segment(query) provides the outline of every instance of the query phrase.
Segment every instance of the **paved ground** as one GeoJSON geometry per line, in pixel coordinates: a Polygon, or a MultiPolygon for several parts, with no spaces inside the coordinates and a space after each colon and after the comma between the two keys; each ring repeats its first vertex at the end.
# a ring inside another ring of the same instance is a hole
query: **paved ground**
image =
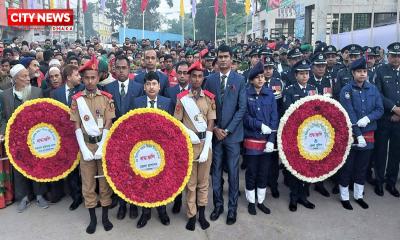
{"type": "MultiPolygon", "coordinates": [[[[400,239],[400,199],[393,197],[385,191],[385,197],[379,197],[374,194],[371,186],[366,187],[365,201],[370,204],[370,209],[364,210],[353,202],[354,211],[346,211],[340,206],[338,194],[326,199],[312,190],[310,200],[317,205],[315,210],[309,210],[299,205],[297,213],[293,213],[288,210],[288,189],[281,184],[280,187],[281,195],[280,199],[274,199],[268,194],[266,204],[272,211],[272,215],[266,215],[258,211],[257,216],[250,216],[247,212],[247,204],[243,193],[239,199],[238,220],[234,226],[225,225],[226,212],[215,222],[211,222],[211,227],[204,232],[197,224],[195,233],[185,230],[186,217],[182,212],[177,216],[170,213],[171,225],[167,227],[161,225],[154,210],[153,217],[145,228],[138,230],[136,226],[137,219],[133,220],[126,218],[121,221],[116,219],[117,208],[112,209],[110,214],[114,227],[112,231],[105,232],[100,222],[100,209],[97,210],[99,222],[96,233],[91,236],[84,232],[89,220],[87,211],[82,206],[77,210],[72,212],[67,209],[72,200],[67,198],[46,210],[40,209],[34,204],[29,207],[26,212],[19,215],[16,211],[16,204],[0,211],[0,240],[32,239],[50,240],[75,239],[114,239],[118,240],[131,239],[215,239],[221,240],[226,239],[305,239],[310,240],[319,239],[379,239],[396,240],[400,239]]],[[[210,204],[206,210],[208,219],[212,209],[210,204]]],[[[240,189],[244,188],[242,179],[240,189]]],[[[167,209],[170,212],[171,206],[167,209]]],[[[241,172],[242,177],[245,172],[241,172]]]]}

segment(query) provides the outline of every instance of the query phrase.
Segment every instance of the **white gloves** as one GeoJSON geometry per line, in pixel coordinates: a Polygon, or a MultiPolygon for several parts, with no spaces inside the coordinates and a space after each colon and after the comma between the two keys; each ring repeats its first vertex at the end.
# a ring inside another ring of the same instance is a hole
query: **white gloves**
{"type": "Polygon", "coordinates": [[[367,144],[365,138],[361,135],[362,136],[358,136],[357,139],[358,143],[357,146],[361,148],[363,148],[367,146],[367,144]]]}
{"type": "Polygon", "coordinates": [[[108,132],[110,130],[106,129],[103,129],[102,136],[102,137],[101,141],[96,144],[99,146],[95,153],[94,158],[95,159],[102,159],[103,146],[108,132]]]}
{"type": "Polygon", "coordinates": [[[370,123],[370,119],[366,116],[358,120],[357,125],[359,127],[365,127],[370,123]]]}
{"type": "Polygon", "coordinates": [[[266,145],[266,149],[265,147],[264,152],[268,153],[272,153],[274,150],[274,143],[270,142],[267,142],[266,145]]]}
{"type": "Polygon", "coordinates": [[[84,140],[83,133],[81,129],[80,128],[75,131],[75,132],[79,147],[80,147],[80,150],[83,156],[83,160],[86,161],[90,161],[94,159],[94,157],[92,153],[88,148],[84,140]]]}
{"type": "Polygon", "coordinates": [[[206,136],[204,146],[202,151],[199,157],[198,162],[201,163],[206,162],[208,158],[209,152],[210,148],[211,150],[212,142],[213,132],[209,131],[206,131],[206,136]]]}
{"type": "Polygon", "coordinates": [[[199,144],[200,142],[200,140],[198,136],[191,130],[186,127],[185,127],[188,134],[190,138],[192,144],[199,144]]]}
{"type": "Polygon", "coordinates": [[[271,127],[270,129],[267,125],[263,124],[261,126],[261,130],[262,134],[263,134],[267,135],[272,133],[271,127]]]}

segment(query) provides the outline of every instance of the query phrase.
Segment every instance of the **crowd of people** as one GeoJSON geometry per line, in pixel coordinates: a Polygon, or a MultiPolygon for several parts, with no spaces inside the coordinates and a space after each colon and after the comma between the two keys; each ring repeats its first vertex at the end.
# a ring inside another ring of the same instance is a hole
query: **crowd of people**
{"type": "MultiPolygon", "coordinates": [[[[226,222],[229,226],[236,222],[238,205],[240,168],[245,171],[245,196],[248,202],[248,214],[255,215],[259,211],[270,214],[266,193],[269,187],[273,198],[279,198],[278,178],[282,173],[285,185],[290,189],[289,210],[295,212],[298,204],[313,210],[316,205],[308,200],[310,184],[299,179],[280,164],[276,132],[281,118],[290,105],[305,96],[322,95],[337,100],[347,112],[353,125],[354,144],[344,166],[330,179],[314,184],[315,191],[326,197],[339,193],[342,207],[352,211],[349,189],[353,191],[355,203],[365,210],[369,207],[364,198],[364,186],[366,181],[374,185],[376,195],[384,196],[384,188],[397,199],[400,195],[396,187],[399,171],[400,145],[400,42],[395,42],[384,48],[351,44],[340,49],[320,41],[310,44],[282,36],[274,42],[258,38],[248,43],[215,46],[212,42],[186,40],[182,45],[145,39],[140,42],[126,37],[121,46],[114,42],[108,48],[96,39],[62,43],[48,39],[43,43],[21,41],[15,37],[11,43],[0,42],[1,140],[4,140],[5,125],[15,109],[27,100],[49,96],[71,107],[71,119],[75,124],[75,133],[82,157],[80,164],[65,180],[45,184],[29,180],[13,168],[7,160],[0,161],[0,208],[17,201],[17,211],[23,213],[33,200],[42,208],[48,208],[48,202],[58,203],[68,192],[73,201],[69,208],[72,212],[83,203],[89,212],[90,220],[86,233],[95,233],[97,223],[96,208],[102,207],[102,223],[106,232],[114,228],[108,216],[109,209],[118,206],[117,219],[124,219],[127,213],[132,220],[139,216],[139,207],[126,202],[115,195],[105,179],[94,177],[103,174],[101,162],[103,145],[109,129],[115,121],[129,111],[136,108],[159,108],[169,113],[185,125],[193,146],[195,162],[183,198],[181,193],[174,201],[171,213],[178,214],[185,203],[187,219],[186,229],[194,231],[197,220],[203,230],[211,226],[205,215],[211,178],[213,209],[209,218],[214,222],[224,213],[223,174],[227,171],[228,195],[226,222]],[[328,192],[325,181],[333,181],[334,188],[328,192]]],[[[138,228],[143,228],[151,218],[151,208],[141,208],[141,215],[137,223],[138,228]]],[[[170,221],[166,206],[156,207],[161,224],[169,225],[170,221]]]]}

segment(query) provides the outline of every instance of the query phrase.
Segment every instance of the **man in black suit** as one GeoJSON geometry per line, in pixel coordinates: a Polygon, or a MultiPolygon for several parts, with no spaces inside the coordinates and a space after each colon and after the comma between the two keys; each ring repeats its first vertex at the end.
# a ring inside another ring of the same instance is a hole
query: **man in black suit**
{"type": "MultiPolygon", "coordinates": [[[[116,58],[115,65],[116,75],[117,81],[114,81],[104,86],[104,90],[112,95],[114,101],[116,105],[115,111],[116,113],[116,118],[112,120],[115,121],[120,117],[126,113],[133,108],[132,103],[133,105],[134,98],[141,96],[143,93],[143,86],[137,82],[129,80],[129,72],[130,60],[125,56],[121,55],[116,58]]],[[[119,204],[120,206],[117,215],[117,219],[121,220],[125,218],[127,209],[126,203],[123,199],[119,199],[119,204]]],[[[129,217],[132,219],[136,218],[138,215],[138,210],[136,205],[130,205],[129,217]]]]}
{"type": "MultiPolygon", "coordinates": [[[[50,97],[70,107],[73,95],[74,95],[85,88],[81,82],[81,77],[79,73],[79,69],[77,66],[69,64],[63,69],[62,76],[65,84],[58,88],[50,92],[50,97]]],[[[67,178],[67,183],[70,190],[70,195],[73,201],[69,208],[72,211],[78,208],[82,201],[83,200],[82,195],[81,182],[79,174],[79,168],[76,168],[67,178]]],[[[56,189],[52,192],[58,195],[63,196],[56,192],[62,190],[62,180],[59,184],[52,184],[51,187],[56,189]]]]}
{"type": "MultiPolygon", "coordinates": [[[[172,115],[174,110],[173,105],[170,99],[159,95],[160,89],[160,80],[156,72],[151,71],[145,74],[144,80],[145,80],[144,88],[146,95],[136,98],[133,105],[134,108],[157,108],[165,111],[172,115]]],[[[147,223],[147,221],[151,219],[151,208],[147,208],[143,207],[142,210],[142,214],[137,224],[137,227],[140,228],[144,227],[147,223]]],[[[166,206],[161,206],[156,208],[161,222],[164,225],[170,225],[170,220],[166,211],[166,206]]]]}

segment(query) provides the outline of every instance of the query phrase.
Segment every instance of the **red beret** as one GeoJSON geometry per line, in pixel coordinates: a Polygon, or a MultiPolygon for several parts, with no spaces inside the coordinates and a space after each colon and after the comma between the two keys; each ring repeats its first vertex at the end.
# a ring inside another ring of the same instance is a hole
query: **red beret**
{"type": "Polygon", "coordinates": [[[191,71],[195,70],[202,71],[204,70],[200,60],[199,60],[195,62],[189,67],[188,72],[190,75],[191,71]]]}
{"type": "Polygon", "coordinates": [[[79,72],[82,72],[86,70],[93,70],[98,71],[98,62],[97,58],[93,55],[91,59],[82,66],[79,68],[79,72]]]}

